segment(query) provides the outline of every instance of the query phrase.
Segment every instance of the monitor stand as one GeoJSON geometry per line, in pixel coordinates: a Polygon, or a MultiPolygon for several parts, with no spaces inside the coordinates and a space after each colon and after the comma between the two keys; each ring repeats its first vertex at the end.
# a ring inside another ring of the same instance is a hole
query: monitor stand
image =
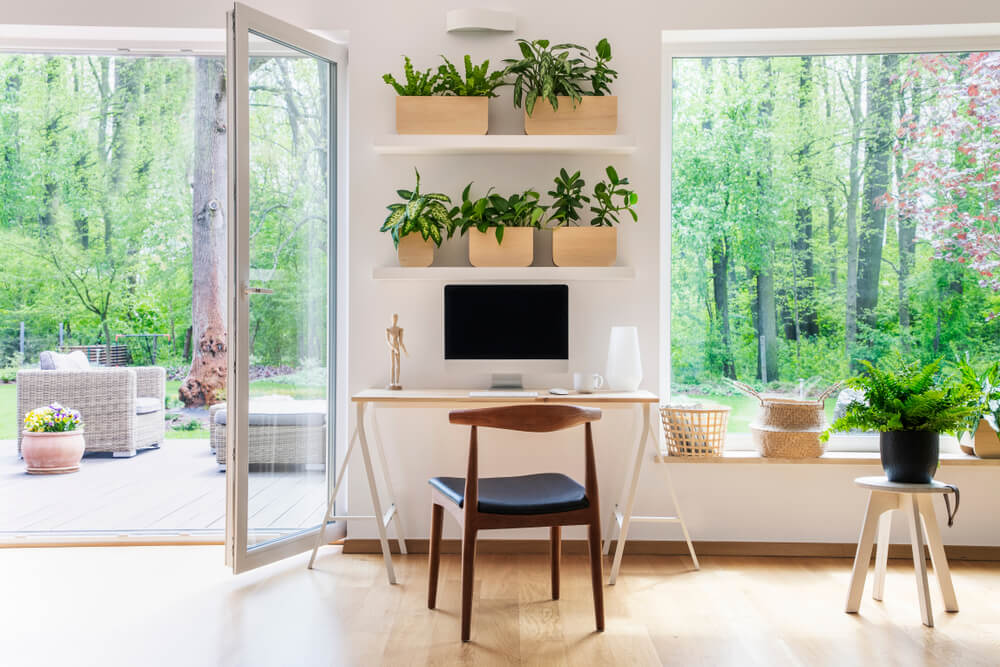
{"type": "Polygon", "coordinates": [[[523,389],[522,373],[492,373],[490,390],[519,390],[523,389]]]}

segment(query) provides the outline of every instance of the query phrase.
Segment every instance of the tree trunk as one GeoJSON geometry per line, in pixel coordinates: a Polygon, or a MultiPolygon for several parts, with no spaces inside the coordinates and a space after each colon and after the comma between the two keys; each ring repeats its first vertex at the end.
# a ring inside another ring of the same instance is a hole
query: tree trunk
{"type": "Polygon", "coordinates": [[[854,67],[848,103],[852,118],[851,142],[850,146],[848,184],[845,220],[847,232],[847,262],[845,320],[845,334],[846,356],[851,359],[857,335],[858,263],[858,237],[857,224],[858,204],[860,189],[859,152],[861,140],[861,127],[864,119],[861,106],[862,80],[862,56],[854,56],[854,67]]]}
{"type": "Polygon", "coordinates": [[[735,366],[731,351],[728,285],[729,257],[726,236],[721,236],[714,241],[712,250],[713,294],[715,308],[714,310],[721,336],[722,352],[721,350],[723,376],[736,380],[735,366]]]}
{"type": "MultiPolygon", "coordinates": [[[[910,327],[911,323],[908,284],[910,274],[914,264],[915,248],[915,222],[910,216],[898,215],[898,312],[900,335],[900,349],[905,354],[910,352],[910,327]]],[[[919,124],[919,108],[920,88],[918,83],[911,88],[911,106],[912,122],[919,124]]],[[[901,150],[896,153],[895,168],[897,188],[904,178],[903,156],[905,151],[901,150]]],[[[905,91],[899,90],[899,106],[900,124],[907,115],[905,91]]],[[[906,142],[901,137],[900,142],[906,142]]]]}
{"type": "Polygon", "coordinates": [[[868,56],[867,94],[868,100],[868,127],[865,142],[864,181],[861,222],[858,235],[858,287],[857,312],[859,321],[869,328],[874,328],[877,324],[876,312],[883,246],[885,237],[886,209],[884,197],[888,191],[890,172],[890,155],[893,139],[893,103],[895,98],[892,79],[898,56],[892,55],[868,56]]]}
{"type": "Polygon", "coordinates": [[[199,57],[196,61],[195,106],[195,157],[193,185],[192,296],[193,357],[190,371],[179,389],[179,398],[187,407],[211,404],[218,400],[220,390],[225,390],[227,374],[226,283],[227,233],[226,191],[227,171],[226,83],[222,59],[199,57]]]}
{"type": "Polygon", "coordinates": [[[813,217],[811,202],[807,193],[813,192],[813,180],[810,159],[813,140],[811,128],[812,118],[813,80],[812,57],[806,57],[802,59],[799,80],[799,97],[798,102],[800,135],[802,142],[796,154],[797,160],[800,199],[796,212],[796,221],[793,248],[794,257],[792,268],[795,285],[795,340],[801,335],[814,337],[819,334],[814,292],[813,217]]]}
{"type": "Polygon", "coordinates": [[[778,377],[777,340],[777,323],[773,274],[768,270],[762,270],[757,274],[756,283],[758,314],[757,312],[758,334],[758,348],[763,350],[764,359],[760,359],[760,352],[758,352],[758,375],[761,380],[765,378],[770,382],[775,381],[778,377]],[[760,344],[760,339],[764,341],[763,345],[760,344]]]}

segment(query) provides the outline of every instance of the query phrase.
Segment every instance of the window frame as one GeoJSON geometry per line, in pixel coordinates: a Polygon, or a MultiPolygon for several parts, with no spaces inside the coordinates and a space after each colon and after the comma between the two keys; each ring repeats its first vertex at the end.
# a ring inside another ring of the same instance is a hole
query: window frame
{"type": "MultiPolygon", "coordinates": [[[[848,55],[879,53],[905,53],[971,51],[1000,51],[1000,23],[807,28],[691,30],[662,30],[660,134],[661,138],[660,171],[661,208],[660,212],[659,321],[659,394],[663,403],[671,402],[672,367],[671,332],[672,170],[673,62],[674,58],[848,55]]],[[[830,449],[837,451],[877,451],[877,440],[869,437],[863,443],[856,437],[853,444],[843,442],[844,437],[830,449]]]]}

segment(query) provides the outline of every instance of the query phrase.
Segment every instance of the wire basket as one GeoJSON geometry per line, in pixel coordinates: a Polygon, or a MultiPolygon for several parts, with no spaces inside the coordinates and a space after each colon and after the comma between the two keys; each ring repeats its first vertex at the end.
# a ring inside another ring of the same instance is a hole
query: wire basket
{"type": "Polygon", "coordinates": [[[722,454],[729,415],[732,408],[725,406],[702,407],[694,406],[668,406],[660,407],[661,418],[669,456],[708,457],[716,457],[722,454]]]}

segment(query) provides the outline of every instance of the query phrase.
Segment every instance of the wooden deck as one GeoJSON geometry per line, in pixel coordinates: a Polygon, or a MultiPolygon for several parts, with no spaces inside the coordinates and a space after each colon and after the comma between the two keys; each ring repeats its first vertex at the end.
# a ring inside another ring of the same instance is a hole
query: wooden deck
{"type": "MultiPolygon", "coordinates": [[[[101,455],[85,456],[79,473],[49,476],[27,475],[17,453],[15,441],[0,441],[0,541],[23,535],[86,533],[109,533],[115,536],[132,535],[180,534],[222,538],[225,525],[225,478],[209,449],[207,440],[169,440],[162,448],[146,450],[129,459],[101,455]]],[[[325,508],[325,473],[318,471],[251,473],[250,499],[250,527],[258,541],[318,524],[325,508]]]]}

